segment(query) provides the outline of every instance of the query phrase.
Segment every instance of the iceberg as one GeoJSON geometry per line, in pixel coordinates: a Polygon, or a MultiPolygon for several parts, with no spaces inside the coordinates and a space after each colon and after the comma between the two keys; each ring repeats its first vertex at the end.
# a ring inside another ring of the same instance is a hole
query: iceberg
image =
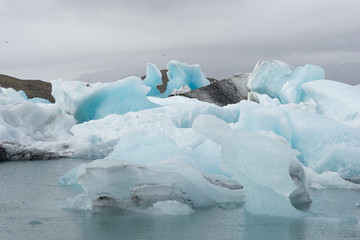
{"type": "Polygon", "coordinates": [[[100,89],[96,91],[82,101],[78,106],[75,112],[74,117],[79,123],[102,118],[110,114],[124,114],[130,111],[135,112],[140,110],[160,107],[147,99],[146,95],[149,90],[149,88],[143,85],[141,79],[136,77],[131,77],[126,79],[118,81],[115,83],[100,89]]]}
{"type": "Polygon", "coordinates": [[[143,85],[144,84],[152,89],[148,92],[147,96],[157,96],[161,94],[157,86],[163,84],[162,79],[162,75],[160,71],[155,64],[148,63],[146,69],[146,77],[143,81],[143,85]]]}
{"type": "Polygon", "coordinates": [[[243,193],[241,189],[234,189],[224,188],[207,181],[205,177],[192,167],[179,161],[167,161],[155,164],[146,165],[113,159],[97,160],[90,163],[82,164],[79,168],[77,174],[77,182],[82,186],[84,193],[64,203],[63,207],[68,208],[75,208],[87,210],[91,210],[95,208],[110,207],[114,207],[126,212],[151,211],[157,211],[160,206],[167,208],[177,207],[188,211],[193,208],[208,206],[222,203],[235,202],[243,202],[243,193]],[[192,207],[183,206],[185,204],[192,207]]]}
{"type": "Polygon", "coordinates": [[[142,84],[141,79],[136,77],[130,77],[123,80],[108,84],[103,84],[99,83],[91,85],[87,83],[79,82],[68,82],[60,80],[52,82],[53,86],[53,97],[54,95],[56,105],[67,113],[72,114],[79,123],[102,118],[110,114],[124,114],[130,111],[135,112],[144,109],[159,107],[147,99],[146,95],[150,88],[142,84]]]}
{"type": "Polygon", "coordinates": [[[26,95],[23,91],[17,91],[12,88],[1,88],[0,86],[0,104],[4,104],[3,105],[11,103],[21,103],[27,101],[28,99],[26,95]]]}
{"type": "Polygon", "coordinates": [[[101,150],[102,146],[109,146],[110,153],[108,158],[124,159],[128,161],[135,161],[142,164],[151,164],[173,158],[179,159],[198,169],[198,170],[212,174],[225,174],[219,167],[220,151],[220,147],[192,130],[193,121],[201,114],[212,114],[230,123],[236,122],[240,113],[236,106],[230,106],[222,108],[218,106],[182,97],[172,97],[170,98],[152,98],[150,100],[163,107],[144,110],[137,112],[129,112],[123,115],[117,115],[113,114],[109,115],[104,118],[75,125],[70,130],[75,137],[82,139],[90,144],[91,148],[101,150]]]}
{"type": "MultiPolygon", "coordinates": [[[[297,188],[290,176],[289,167],[294,171],[303,171],[300,164],[295,165],[290,163],[297,161],[296,157],[299,153],[292,149],[284,139],[273,134],[265,133],[259,134],[253,133],[240,129],[232,129],[227,123],[212,116],[201,115],[196,120],[193,127],[197,131],[207,136],[222,146],[222,160],[221,165],[228,174],[244,186],[247,212],[255,214],[292,217],[298,216],[298,212],[292,205],[289,198],[297,188]]],[[[301,192],[297,192],[293,196],[305,195],[309,196],[306,188],[303,188],[301,192]]],[[[305,197],[308,201],[310,201],[310,197],[305,197]]],[[[305,179],[298,179],[303,182],[305,179]]]]}
{"type": "Polygon", "coordinates": [[[57,158],[61,156],[65,156],[71,151],[72,147],[77,148],[77,142],[70,133],[69,130],[75,123],[74,119],[69,115],[62,113],[54,105],[46,104],[37,104],[26,101],[19,103],[12,103],[5,105],[0,105],[0,148],[3,149],[2,160],[14,160],[18,159],[23,160],[46,159],[57,158]]]}
{"type": "Polygon", "coordinates": [[[55,99],[55,104],[58,108],[63,110],[66,114],[74,115],[78,107],[82,101],[96,91],[102,88],[108,84],[102,83],[98,83],[90,84],[85,82],[75,81],[69,81],[58,79],[51,82],[52,86],[52,90],[51,94],[55,99]]]}
{"type": "Polygon", "coordinates": [[[234,125],[238,128],[245,129],[254,132],[267,131],[271,131],[280,136],[284,137],[292,147],[301,153],[299,160],[306,166],[310,167],[318,173],[329,171],[338,172],[342,178],[352,178],[360,175],[360,164],[359,160],[360,152],[360,133],[359,129],[353,128],[325,116],[295,108],[291,105],[282,105],[278,106],[272,105],[262,105],[247,101],[243,101],[239,103],[240,111],[239,121],[234,125]]]}
{"type": "Polygon", "coordinates": [[[172,138],[165,134],[155,129],[149,132],[141,131],[131,131],[122,135],[121,139],[117,143],[114,147],[114,150],[105,158],[114,159],[112,158],[121,159],[125,159],[131,162],[137,162],[143,164],[154,164],[164,160],[177,159],[186,159],[186,154],[181,151],[176,143],[172,138]]]}
{"type": "Polygon", "coordinates": [[[318,174],[312,169],[308,167],[304,167],[305,175],[306,173],[306,178],[307,186],[312,189],[320,190],[325,189],[351,189],[360,190],[360,185],[358,184],[353,183],[344,179],[340,177],[339,173],[331,171],[326,171],[320,174],[318,174]]]}
{"type": "Polygon", "coordinates": [[[316,104],[316,112],[341,122],[352,127],[360,128],[360,88],[356,86],[347,85],[347,84],[329,80],[320,80],[306,83],[302,86],[308,98],[310,98],[314,100],[316,104]]]}
{"type": "Polygon", "coordinates": [[[167,75],[169,80],[166,91],[162,94],[165,96],[169,96],[173,91],[173,90],[182,88],[183,86],[187,86],[193,90],[210,84],[209,80],[205,76],[202,72],[199,65],[190,65],[173,60],[168,63],[167,68],[168,70],[167,75]]]}
{"type": "Polygon", "coordinates": [[[0,104],[4,104],[2,105],[13,103],[23,103],[21,102],[27,101],[35,103],[43,103],[50,104],[51,102],[49,100],[37,97],[31,98],[29,99],[24,91],[20,90],[21,91],[17,91],[12,88],[1,88],[0,86],[0,104]]]}
{"type": "Polygon", "coordinates": [[[266,94],[272,98],[278,98],[282,104],[291,103],[298,103],[303,100],[304,92],[301,87],[303,83],[315,80],[320,80],[325,78],[325,71],[319,66],[308,64],[302,67],[303,66],[296,67],[295,69],[290,65],[286,63],[275,60],[270,62],[266,61],[259,61],[256,65],[253,72],[250,74],[247,86],[251,91],[262,94],[266,94]]]}

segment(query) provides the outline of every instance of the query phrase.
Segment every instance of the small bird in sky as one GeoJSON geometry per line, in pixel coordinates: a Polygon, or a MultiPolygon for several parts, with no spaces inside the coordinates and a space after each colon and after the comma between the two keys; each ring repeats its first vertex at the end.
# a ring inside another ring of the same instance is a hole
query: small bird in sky
{"type": "Polygon", "coordinates": [[[9,43],[9,41],[5,40],[4,39],[4,43],[7,44],[9,43]]]}

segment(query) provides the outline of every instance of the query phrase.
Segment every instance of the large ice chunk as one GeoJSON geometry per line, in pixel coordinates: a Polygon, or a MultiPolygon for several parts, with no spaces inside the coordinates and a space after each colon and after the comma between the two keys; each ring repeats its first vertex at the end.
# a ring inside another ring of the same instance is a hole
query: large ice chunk
{"type": "MultiPolygon", "coordinates": [[[[233,178],[244,186],[247,211],[255,214],[259,214],[279,216],[297,216],[299,212],[290,204],[289,196],[296,188],[290,176],[289,171],[290,163],[297,160],[298,152],[289,147],[286,141],[273,134],[266,133],[258,134],[239,129],[233,129],[225,122],[213,116],[200,115],[196,120],[193,126],[195,130],[208,136],[214,141],[220,144],[222,148],[222,167],[233,178]]],[[[299,169],[299,164],[298,166],[293,169],[299,169]]]]}
{"type": "Polygon", "coordinates": [[[61,156],[65,156],[74,148],[77,142],[69,132],[69,130],[75,123],[74,119],[70,116],[61,112],[56,106],[49,104],[37,104],[26,101],[19,103],[12,103],[5,105],[0,105],[0,147],[4,151],[1,155],[1,160],[13,160],[18,159],[22,160],[31,159],[47,159],[61,156]]]}
{"type": "Polygon", "coordinates": [[[209,81],[202,72],[199,65],[190,65],[173,60],[169,62],[167,66],[168,70],[167,75],[169,80],[166,91],[162,94],[165,96],[169,96],[174,89],[179,89],[184,86],[188,86],[192,90],[208,85],[210,83],[209,81]]]}
{"type": "Polygon", "coordinates": [[[23,91],[17,91],[12,88],[1,88],[0,86],[0,104],[19,103],[21,103],[28,100],[27,96],[26,95],[23,91]]]}
{"type": "Polygon", "coordinates": [[[134,130],[124,134],[121,134],[121,138],[107,158],[114,159],[125,159],[131,162],[136,162],[147,165],[157,163],[164,160],[177,159],[187,159],[186,153],[180,150],[176,143],[172,138],[158,130],[154,128],[150,132],[146,131],[138,131],[134,130]]]}
{"type": "Polygon", "coordinates": [[[61,80],[53,81],[52,84],[53,88],[52,93],[55,99],[56,105],[68,113],[73,115],[78,122],[83,122],[102,118],[110,114],[124,114],[130,111],[135,112],[144,109],[158,107],[158,106],[147,99],[146,95],[150,89],[142,83],[141,79],[136,77],[131,77],[112,83],[103,84],[101,83],[91,84],[73,81],[71,82],[61,80]]]}
{"type": "Polygon", "coordinates": [[[201,114],[212,114],[228,122],[232,123],[237,121],[239,114],[238,106],[231,105],[222,108],[213,104],[204,103],[194,99],[190,99],[182,97],[172,97],[170,98],[152,98],[150,99],[163,107],[159,108],[149,109],[137,112],[129,112],[123,115],[110,115],[102,119],[82,123],[74,126],[71,131],[75,136],[83,139],[90,143],[94,149],[101,149],[101,146],[108,143],[113,143],[114,149],[109,157],[146,164],[152,164],[163,160],[174,159],[180,159],[201,171],[213,174],[224,174],[219,165],[220,155],[221,150],[218,144],[206,139],[204,136],[193,131],[191,127],[195,118],[201,114]]]}
{"type": "Polygon", "coordinates": [[[52,94],[55,99],[55,104],[61,109],[65,112],[69,114],[74,115],[79,105],[83,100],[85,98],[91,95],[91,94],[107,85],[103,83],[98,83],[90,84],[85,82],[75,81],[68,81],[60,79],[58,80],[54,80],[51,82],[52,86],[52,94]]]}
{"type": "Polygon", "coordinates": [[[360,185],[358,184],[353,183],[344,179],[340,177],[339,173],[330,171],[326,171],[318,175],[315,171],[308,167],[304,167],[304,169],[306,173],[306,178],[307,184],[310,188],[319,190],[320,189],[326,189],[330,188],[335,189],[351,189],[360,190],[360,185]]]}
{"type": "Polygon", "coordinates": [[[248,86],[251,91],[268,95],[272,98],[278,98],[281,103],[299,103],[303,98],[304,93],[301,87],[303,83],[314,80],[325,79],[325,72],[321,67],[314,65],[308,64],[302,67],[303,66],[296,67],[295,69],[290,65],[286,63],[275,60],[270,62],[264,61],[259,61],[255,67],[253,72],[249,75],[248,86]]]}
{"type": "Polygon", "coordinates": [[[110,114],[124,114],[130,111],[133,112],[160,106],[148,100],[146,95],[149,90],[149,88],[142,84],[141,79],[134,77],[130,77],[100,89],[96,91],[82,101],[77,108],[74,117],[79,122],[83,122],[96,119],[100,119],[110,114]]]}
{"type": "Polygon", "coordinates": [[[254,132],[267,131],[271,131],[280,136],[284,137],[294,149],[298,150],[301,154],[298,158],[304,165],[314,169],[317,173],[321,173],[325,171],[331,171],[338,172],[342,178],[350,178],[360,176],[360,163],[359,159],[360,153],[360,130],[356,128],[352,128],[325,116],[295,108],[291,105],[283,105],[279,106],[263,105],[258,104],[248,101],[242,101],[239,105],[241,114],[238,121],[235,125],[240,128],[254,132]]]}
{"type": "Polygon", "coordinates": [[[25,101],[29,101],[35,103],[43,103],[50,104],[51,102],[49,100],[37,97],[29,99],[24,91],[21,90],[17,91],[12,88],[1,88],[0,86],[0,104],[5,104],[18,103],[22,103],[25,101]]]}
{"type": "Polygon", "coordinates": [[[316,105],[316,109],[317,113],[322,114],[329,117],[342,122],[350,126],[356,127],[360,127],[360,88],[356,86],[352,86],[347,84],[329,80],[320,80],[318,81],[308,82],[303,85],[303,88],[307,96],[311,98],[315,101],[316,105]]]}
{"type": "Polygon", "coordinates": [[[162,205],[166,208],[176,205],[181,208],[186,208],[181,203],[195,207],[210,206],[219,203],[235,202],[239,203],[243,202],[243,194],[241,189],[233,189],[233,190],[215,185],[206,180],[203,175],[188,165],[178,161],[166,161],[161,163],[145,166],[145,165],[112,159],[98,160],[80,166],[77,175],[77,181],[82,186],[84,193],[67,202],[62,206],[67,207],[85,209],[93,209],[96,207],[115,207],[125,211],[135,211],[146,209],[155,210],[162,205]]]}
{"type": "Polygon", "coordinates": [[[157,96],[161,94],[158,88],[157,87],[158,85],[162,85],[162,75],[160,71],[155,64],[148,63],[146,69],[146,77],[143,81],[143,85],[144,84],[152,89],[146,94],[149,96],[157,96]]]}

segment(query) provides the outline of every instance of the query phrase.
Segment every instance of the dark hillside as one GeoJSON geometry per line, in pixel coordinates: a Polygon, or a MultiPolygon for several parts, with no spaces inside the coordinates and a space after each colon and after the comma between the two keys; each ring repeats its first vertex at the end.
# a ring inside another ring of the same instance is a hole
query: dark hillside
{"type": "Polygon", "coordinates": [[[23,80],[12,77],[5,75],[0,74],[0,86],[4,88],[12,88],[16,90],[16,91],[23,90],[28,97],[28,98],[32,98],[37,97],[46,99],[53,103],[55,102],[55,100],[51,94],[51,89],[52,91],[51,85],[50,83],[39,80],[23,80]]]}

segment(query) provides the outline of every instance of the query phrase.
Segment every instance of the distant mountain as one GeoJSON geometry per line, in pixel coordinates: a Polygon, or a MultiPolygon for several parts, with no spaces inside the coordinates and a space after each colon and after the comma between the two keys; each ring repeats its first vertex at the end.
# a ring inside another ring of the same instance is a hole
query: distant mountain
{"type": "Polygon", "coordinates": [[[40,80],[23,80],[9,76],[0,74],[0,86],[4,88],[12,88],[16,90],[16,91],[23,90],[28,97],[28,98],[32,98],[37,97],[41,98],[46,99],[53,103],[55,102],[55,100],[51,94],[52,88],[51,83],[42,81],[40,80]]]}

